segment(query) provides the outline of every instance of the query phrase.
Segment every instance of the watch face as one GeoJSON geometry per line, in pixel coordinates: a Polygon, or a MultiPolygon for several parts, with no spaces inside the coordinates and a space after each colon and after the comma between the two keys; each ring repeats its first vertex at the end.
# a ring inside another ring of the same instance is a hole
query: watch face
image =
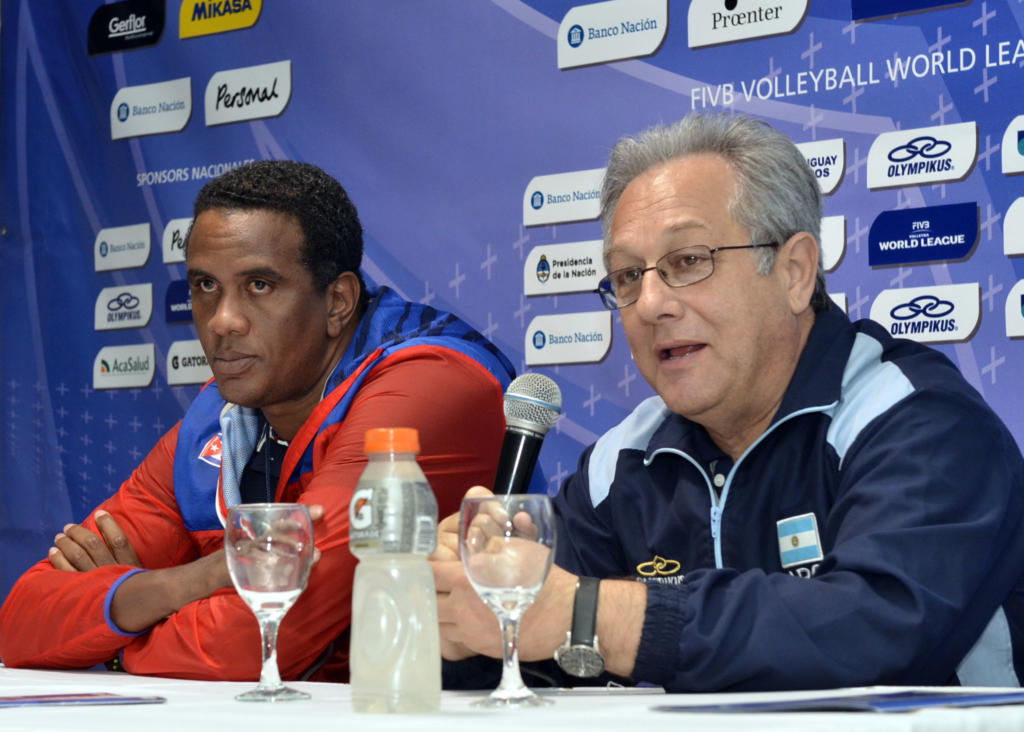
{"type": "Polygon", "coordinates": [[[592,647],[579,645],[561,647],[556,655],[556,661],[562,670],[574,676],[585,678],[595,677],[603,672],[605,665],[604,660],[600,653],[592,647]]]}

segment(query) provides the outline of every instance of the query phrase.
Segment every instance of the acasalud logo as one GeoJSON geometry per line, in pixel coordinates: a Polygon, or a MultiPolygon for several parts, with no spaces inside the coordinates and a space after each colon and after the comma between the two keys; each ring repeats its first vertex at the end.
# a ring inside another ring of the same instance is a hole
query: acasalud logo
{"type": "Polygon", "coordinates": [[[189,38],[251,27],[255,24],[261,12],[262,0],[182,0],[179,13],[179,38],[189,38]]]}
{"type": "Polygon", "coordinates": [[[178,79],[143,85],[124,87],[117,92],[111,104],[110,113],[111,137],[115,140],[145,135],[180,131],[188,124],[192,109],[190,76],[178,79]]]}
{"type": "Polygon", "coordinates": [[[980,317],[980,288],[978,283],[961,284],[911,288],[889,289],[881,292],[872,304],[869,317],[885,327],[893,336],[907,338],[921,342],[960,342],[969,339],[977,327],[980,317]]]}
{"type": "Polygon", "coordinates": [[[977,126],[973,121],[955,124],[894,131],[880,134],[872,144],[868,154],[867,169],[868,187],[873,189],[929,183],[957,181],[965,177],[974,164],[977,148],[977,126]]]}
{"type": "Polygon", "coordinates": [[[211,78],[205,90],[204,104],[207,126],[278,116],[289,103],[291,92],[291,60],[278,62],[217,72],[211,78]]]}
{"type": "Polygon", "coordinates": [[[148,386],[152,381],[155,371],[155,348],[153,343],[124,346],[109,346],[101,349],[94,360],[93,373],[93,389],[138,388],[148,386]]]}
{"type": "Polygon", "coordinates": [[[666,35],[668,23],[668,0],[610,0],[573,7],[562,18],[557,37],[558,67],[562,69],[650,55],[659,48],[666,35]]]}
{"type": "Polygon", "coordinates": [[[155,45],[161,38],[165,24],[164,0],[121,0],[123,1],[99,6],[90,19],[88,30],[87,50],[89,55],[130,50],[155,45]]]}
{"type": "Polygon", "coordinates": [[[808,8],[808,0],[691,0],[688,15],[688,44],[690,48],[696,48],[731,42],[776,35],[792,32],[801,24],[808,8]]]}

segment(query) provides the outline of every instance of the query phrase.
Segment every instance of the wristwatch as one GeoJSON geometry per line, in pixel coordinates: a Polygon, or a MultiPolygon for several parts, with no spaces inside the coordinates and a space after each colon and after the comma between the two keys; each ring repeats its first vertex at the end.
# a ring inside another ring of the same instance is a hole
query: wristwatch
{"type": "Polygon", "coordinates": [[[567,634],[566,642],[555,651],[554,658],[561,669],[571,675],[583,678],[596,677],[605,670],[605,660],[598,647],[598,638],[596,634],[597,605],[600,580],[590,577],[580,577],[576,588],[571,629],[567,634]]]}

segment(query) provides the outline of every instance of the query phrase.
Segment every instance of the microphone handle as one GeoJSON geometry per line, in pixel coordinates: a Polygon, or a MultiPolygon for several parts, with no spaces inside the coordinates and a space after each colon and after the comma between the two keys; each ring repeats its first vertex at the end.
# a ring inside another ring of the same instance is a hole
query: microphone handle
{"type": "Polygon", "coordinates": [[[508,429],[504,440],[494,483],[494,494],[499,495],[522,494],[527,493],[543,440],[541,437],[508,429]]]}

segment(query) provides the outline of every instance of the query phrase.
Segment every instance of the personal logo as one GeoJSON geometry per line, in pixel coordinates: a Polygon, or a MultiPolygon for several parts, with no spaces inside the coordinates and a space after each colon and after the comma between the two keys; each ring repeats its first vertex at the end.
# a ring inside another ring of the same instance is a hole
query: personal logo
{"type": "Polygon", "coordinates": [[[204,102],[206,126],[279,116],[290,102],[292,87],[291,60],[220,71],[213,75],[205,89],[204,102]]]}
{"type": "Polygon", "coordinates": [[[111,138],[116,140],[147,135],[181,131],[187,124],[192,112],[191,78],[185,77],[156,83],[124,87],[118,90],[111,103],[110,112],[111,138]]]}
{"type": "Polygon", "coordinates": [[[165,26],[164,0],[121,0],[123,1],[100,5],[90,18],[87,34],[87,51],[90,56],[99,54],[131,50],[154,45],[160,40],[165,26]]]}
{"type": "Polygon", "coordinates": [[[792,32],[802,23],[807,11],[809,0],[742,0],[691,0],[687,18],[688,44],[690,48],[695,48],[778,35],[792,32]]]}
{"type": "Polygon", "coordinates": [[[165,226],[162,237],[162,245],[163,263],[168,264],[185,262],[185,238],[192,222],[192,217],[172,218],[165,226]]]}
{"type": "Polygon", "coordinates": [[[639,576],[644,577],[669,576],[678,574],[681,568],[680,562],[676,560],[666,559],[656,554],[653,559],[647,562],[640,563],[636,567],[636,571],[639,576]]]}
{"type": "Polygon", "coordinates": [[[544,197],[541,191],[534,191],[530,198],[531,205],[534,210],[540,210],[544,203],[544,197]]]}
{"type": "Polygon", "coordinates": [[[820,561],[823,557],[822,548],[815,513],[806,513],[777,521],[777,531],[780,560],[783,569],[820,561]]]}
{"type": "Polygon", "coordinates": [[[537,264],[536,271],[537,280],[542,284],[547,282],[550,276],[550,266],[546,256],[542,254],[537,264]]]}
{"type": "Polygon", "coordinates": [[[967,340],[975,330],[980,318],[980,288],[977,282],[971,283],[912,288],[902,288],[883,290],[872,303],[870,317],[887,328],[891,335],[908,338],[922,342],[957,342],[967,340]]]}
{"type": "Polygon", "coordinates": [[[559,69],[565,69],[651,55],[656,52],[664,40],[668,24],[668,0],[607,0],[603,2],[588,3],[570,8],[561,20],[557,37],[557,64],[559,69]]]}
{"type": "Polygon", "coordinates": [[[867,165],[868,188],[878,188],[955,181],[964,178],[969,172],[975,161],[977,148],[977,127],[974,121],[954,124],[889,132],[878,134],[869,151],[867,165]]]}
{"type": "Polygon", "coordinates": [[[869,266],[885,266],[910,263],[959,260],[968,256],[977,243],[979,232],[978,204],[972,202],[947,205],[885,211],[878,215],[869,230],[869,266]]]}
{"type": "Polygon", "coordinates": [[[262,0],[182,0],[179,12],[179,37],[184,39],[242,29],[252,27],[258,20],[262,6],[262,0]]]}
{"type": "Polygon", "coordinates": [[[198,456],[198,459],[220,469],[222,462],[222,438],[221,433],[217,433],[205,443],[198,456]]]}

